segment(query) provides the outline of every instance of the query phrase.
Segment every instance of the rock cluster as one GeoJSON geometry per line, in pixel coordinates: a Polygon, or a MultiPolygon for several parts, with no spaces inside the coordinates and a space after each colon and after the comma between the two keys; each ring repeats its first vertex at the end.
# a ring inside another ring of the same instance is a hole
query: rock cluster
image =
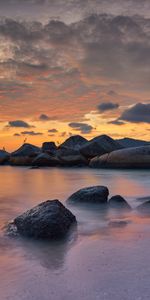
{"type": "MultiPolygon", "coordinates": [[[[59,239],[65,237],[69,233],[71,228],[76,228],[77,221],[76,218],[69,209],[64,206],[59,200],[48,200],[41,203],[27,211],[15,218],[13,222],[9,223],[7,227],[7,234],[15,236],[20,236],[37,239],[46,239],[50,240],[59,239]]],[[[105,207],[108,211],[115,210],[118,216],[126,216],[126,213],[131,211],[132,209],[126,200],[120,195],[116,195],[108,199],[109,191],[107,187],[103,186],[93,186],[89,187],[83,188],[72,194],[65,202],[71,206],[75,205],[79,206],[83,204],[89,208],[89,204],[94,207],[100,211],[105,207]]],[[[108,226],[111,227],[123,227],[130,223],[130,221],[123,218],[124,219],[114,219],[109,221],[108,226]]],[[[137,207],[137,211],[141,214],[146,214],[150,217],[150,201],[148,201],[137,207]]]]}
{"type": "Polygon", "coordinates": [[[0,164],[5,164],[5,163],[13,165],[40,167],[53,167],[57,166],[70,167],[76,167],[89,166],[93,168],[150,168],[150,144],[139,141],[133,140],[128,143],[135,146],[131,147],[130,145],[128,148],[123,146],[123,142],[116,141],[106,135],[102,135],[95,138],[89,141],[81,136],[77,135],[69,138],[57,148],[54,142],[44,142],[41,148],[34,146],[35,145],[24,143],[19,149],[14,152],[10,154],[3,150],[0,150],[0,164]],[[140,145],[140,143],[145,146],[141,146],[135,147],[136,144],[140,145]]]}

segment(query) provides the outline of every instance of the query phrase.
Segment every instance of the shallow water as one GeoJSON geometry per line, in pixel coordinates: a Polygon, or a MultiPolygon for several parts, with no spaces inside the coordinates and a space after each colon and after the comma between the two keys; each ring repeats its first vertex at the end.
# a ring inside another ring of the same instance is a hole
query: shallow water
{"type": "Polygon", "coordinates": [[[48,299],[69,300],[79,299],[88,300],[128,300],[144,300],[150,298],[150,288],[149,284],[150,266],[149,260],[150,238],[150,219],[139,216],[134,212],[118,214],[108,212],[104,210],[94,209],[90,207],[85,208],[69,207],[76,216],[79,224],[77,232],[73,232],[67,240],[53,243],[47,242],[40,242],[28,240],[15,240],[5,236],[3,228],[5,224],[19,214],[38,203],[48,199],[60,199],[63,203],[70,194],[79,189],[86,186],[97,185],[105,185],[109,187],[110,195],[120,194],[125,197],[133,208],[150,197],[150,171],[140,171],[123,171],[83,169],[32,169],[6,166],[0,168],[0,289],[0,300],[29,300],[33,299],[38,300],[50,300],[48,299]],[[108,222],[119,219],[127,221],[127,225],[121,227],[118,222],[116,226],[110,226],[108,222]]]}

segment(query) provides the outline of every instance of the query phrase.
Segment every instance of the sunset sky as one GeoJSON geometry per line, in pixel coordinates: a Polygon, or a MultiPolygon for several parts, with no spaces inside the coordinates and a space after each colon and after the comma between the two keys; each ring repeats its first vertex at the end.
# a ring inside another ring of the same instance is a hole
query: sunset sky
{"type": "Polygon", "coordinates": [[[80,134],[89,139],[97,135],[107,134],[116,139],[126,136],[141,139],[149,140],[150,130],[150,0],[144,0],[31,0],[6,0],[0,2],[0,143],[0,148],[5,147],[9,152],[20,146],[25,139],[29,142],[40,146],[45,141],[54,141],[59,144],[72,134],[80,134]]]}

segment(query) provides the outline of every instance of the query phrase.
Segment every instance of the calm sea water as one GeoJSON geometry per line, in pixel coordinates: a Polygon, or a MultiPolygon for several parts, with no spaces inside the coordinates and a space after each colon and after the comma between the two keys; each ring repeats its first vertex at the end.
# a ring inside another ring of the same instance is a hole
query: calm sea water
{"type": "Polygon", "coordinates": [[[47,169],[35,169],[1,166],[0,169],[0,300],[12,299],[15,300],[53,300],[72,300],[76,299],[93,300],[124,300],[142,300],[149,299],[150,295],[150,288],[148,279],[150,272],[149,256],[150,242],[150,222],[148,218],[142,218],[133,213],[126,215],[109,215],[105,212],[101,212],[97,210],[69,207],[76,216],[78,221],[78,231],[73,234],[67,241],[51,243],[49,242],[35,242],[27,240],[15,240],[5,236],[3,228],[5,224],[16,216],[40,202],[50,199],[58,199],[65,203],[69,195],[80,188],[93,185],[106,185],[110,191],[110,195],[120,194],[126,198],[133,208],[142,202],[143,197],[147,199],[150,197],[150,171],[123,171],[83,169],[59,169],[55,168],[47,169]],[[110,228],[108,225],[109,221],[116,218],[127,219],[130,223],[124,228],[110,228]]]}

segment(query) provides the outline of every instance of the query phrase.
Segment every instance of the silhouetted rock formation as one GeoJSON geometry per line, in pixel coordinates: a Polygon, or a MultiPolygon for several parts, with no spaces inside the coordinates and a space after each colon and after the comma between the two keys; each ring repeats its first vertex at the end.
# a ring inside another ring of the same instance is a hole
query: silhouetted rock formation
{"type": "Polygon", "coordinates": [[[27,237],[31,237],[37,239],[56,239],[64,237],[68,232],[72,225],[76,223],[76,219],[74,215],[58,200],[48,200],[40,204],[31,209],[19,216],[15,218],[13,222],[9,224],[7,231],[11,234],[12,233],[21,235],[27,237]]]}
{"type": "Polygon", "coordinates": [[[109,200],[108,204],[110,208],[120,209],[127,210],[131,210],[131,208],[127,201],[121,196],[120,195],[116,195],[112,197],[109,199],[109,200]]]}
{"type": "Polygon", "coordinates": [[[56,166],[60,165],[60,162],[58,158],[54,156],[50,155],[47,153],[41,153],[37,156],[36,156],[32,162],[32,166],[45,167],[49,167],[56,166]]]}
{"type": "Polygon", "coordinates": [[[88,158],[92,158],[98,155],[102,155],[106,153],[109,153],[115,150],[123,148],[120,144],[108,136],[106,135],[102,135],[95,138],[88,142],[80,148],[80,150],[81,154],[88,158]]]}
{"type": "Polygon", "coordinates": [[[79,150],[75,148],[75,149],[63,146],[60,146],[56,153],[57,157],[59,160],[61,165],[66,166],[83,166],[88,164],[88,162],[85,157],[84,157],[80,154],[79,150]]]}
{"type": "Polygon", "coordinates": [[[45,152],[50,154],[53,155],[56,153],[57,147],[54,142],[44,142],[42,145],[42,152],[45,152]]]}
{"type": "Polygon", "coordinates": [[[130,138],[125,138],[121,139],[115,140],[125,148],[136,147],[137,147],[150,145],[150,142],[145,141],[141,140],[134,139],[130,138]]]}
{"type": "Polygon", "coordinates": [[[78,149],[86,143],[87,141],[86,139],[79,135],[75,135],[70,137],[63,143],[62,143],[60,147],[64,146],[69,148],[78,149]]]}
{"type": "Polygon", "coordinates": [[[10,159],[10,163],[13,165],[31,165],[33,160],[40,152],[40,148],[37,147],[33,145],[29,144],[23,144],[19,149],[12,153],[11,154],[10,159]]]}
{"type": "Polygon", "coordinates": [[[90,162],[90,167],[97,168],[150,168],[150,146],[145,146],[141,147],[131,148],[114,151],[109,154],[101,155],[103,156],[93,158],[90,162]]]}
{"type": "Polygon", "coordinates": [[[5,163],[9,161],[10,155],[9,153],[4,150],[0,150],[0,165],[5,163]]]}
{"type": "Polygon", "coordinates": [[[91,186],[93,187],[89,187],[83,188],[72,194],[67,200],[70,203],[78,204],[78,203],[82,204],[86,203],[87,204],[93,204],[91,203],[100,204],[106,204],[108,199],[109,191],[107,187],[103,186],[91,186]]]}

